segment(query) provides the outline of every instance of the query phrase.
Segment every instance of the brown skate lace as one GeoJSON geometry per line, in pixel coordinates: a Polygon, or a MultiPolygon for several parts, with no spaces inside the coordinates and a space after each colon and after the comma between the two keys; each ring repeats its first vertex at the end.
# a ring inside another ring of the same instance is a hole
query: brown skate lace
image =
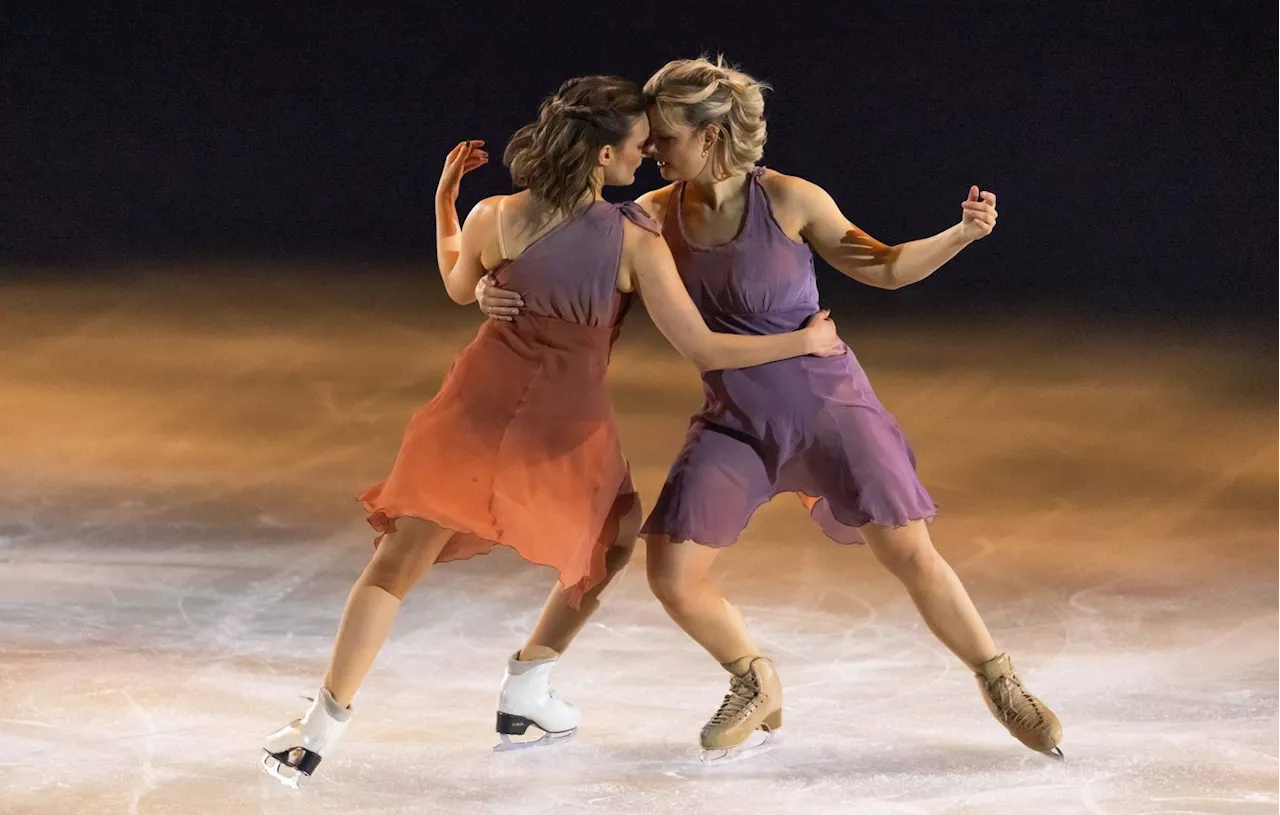
{"type": "Polygon", "coordinates": [[[721,706],[707,726],[713,727],[722,725],[749,713],[757,698],[759,689],[754,680],[754,675],[749,673],[742,677],[732,676],[730,693],[725,696],[721,706]]]}
{"type": "Polygon", "coordinates": [[[1044,726],[1045,719],[1038,700],[1026,691],[1017,675],[1004,675],[988,686],[993,700],[1000,711],[1002,719],[1028,729],[1038,729],[1044,726]]]}

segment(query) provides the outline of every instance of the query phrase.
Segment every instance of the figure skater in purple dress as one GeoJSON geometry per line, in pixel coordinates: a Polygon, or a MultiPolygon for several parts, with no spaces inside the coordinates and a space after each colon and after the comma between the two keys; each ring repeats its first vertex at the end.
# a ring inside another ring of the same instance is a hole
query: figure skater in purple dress
{"type": "MultiPolygon", "coordinates": [[[[1061,725],[1052,711],[1024,688],[1008,655],[998,649],[963,585],[931,541],[928,526],[937,506],[916,476],[914,454],[893,416],[881,405],[854,354],[824,358],[800,357],[743,369],[704,372],[705,404],[692,418],[685,442],[641,531],[646,540],[649,585],[673,620],[730,672],[730,693],[700,733],[706,761],[732,760],[767,745],[782,721],[782,689],[773,665],[751,638],[741,616],[710,577],[718,551],[736,542],[756,509],[781,492],[797,492],[822,530],[839,544],[862,543],[903,584],[929,628],[975,675],[989,709],[1014,737],[1031,749],[1060,758],[1061,725]]],[[[971,243],[992,233],[997,217],[995,194],[971,186],[958,224],[931,237],[890,246],[874,239],[847,219],[827,192],[811,182],[758,166],[766,136],[763,91],[767,86],[719,60],[673,60],[646,83],[652,154],[669,184],[637,200],[659,223],[693,301],[713,330],[755,335],[793,331],[818,309],[812,251],[851,279],[877,288],[897,289],[925,279],[971,243]]],[[[496,319],[519,319],[519,300],[483,279],[477,287],[482,311],[496,319]]]]}

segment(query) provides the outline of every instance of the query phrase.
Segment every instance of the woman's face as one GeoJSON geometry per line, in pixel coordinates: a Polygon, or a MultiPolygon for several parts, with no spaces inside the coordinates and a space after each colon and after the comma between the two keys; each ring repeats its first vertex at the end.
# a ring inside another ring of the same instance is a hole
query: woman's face
{"type": "Polygon", "coordinates": [[[610,150],[611,159],[603,167],[605,185],[616,186],[627,186],[634,183],[636,173],[646,157],[646,148],[650,133],[649,123],[645,116],[637,116],[627,137],[620,145],[612,146],[610,150]]]}
{"type": "Polygon", "coordinates": [[[673,122],[665,121],[654,104],[648,108],[649,134],[649,152],[656,161],[663,179],[667,181],[690,181],[697,177],[707,165],[708,159],[704,152],[707,147],[707,134],[684,122],[683,116],[678,113],[672,116],[673,122]]]}

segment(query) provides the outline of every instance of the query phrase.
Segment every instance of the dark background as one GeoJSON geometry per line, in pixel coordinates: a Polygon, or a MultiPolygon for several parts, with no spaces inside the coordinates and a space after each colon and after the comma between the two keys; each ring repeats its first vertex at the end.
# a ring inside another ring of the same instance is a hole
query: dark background
{"type": "MultiPolygon", "coordinates": [[[[764,163],[827,187],[853,221],[887,243],[922,237],[951,226],[970,182],[998,192],[1002,217],[997,232],[921,285],[893,294],[840,283],[829,268],[821,272],[825,299],[867,305],[1000,310],[1010,305],[1051,306],[1185,319],[1221,316],[1266,322],[1277,314],[1276,15],[1269,3],[1172,3],[702,4],[318,4],[287,1],[270,3],[5,4],[2,67],[0,258],[9,274],[63,273],[142,261],[172,263],[174,271],[210,259],[283,259],[331,270],[368,263],[432,265],[432,196],[442,156],[459,139],[484,137],[496,154],[547,93],[570,75],[611,71],[642,81],[668,59],[720,52],[776,88],[767,100],[771,132],[764,163]]],[[[504,169],[496,162],[467,180],[461,206],[510,187],[504,169]]],[[[647,164],[636,186],[610,197],[634,197],[658,184],[656,169],[647,164]]]]}

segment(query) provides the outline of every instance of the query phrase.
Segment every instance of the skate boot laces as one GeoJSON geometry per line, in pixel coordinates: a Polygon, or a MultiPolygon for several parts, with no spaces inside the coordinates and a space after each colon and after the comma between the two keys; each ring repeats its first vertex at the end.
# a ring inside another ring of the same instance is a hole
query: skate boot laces
{"type": "Polygon", "coordinates": [[[722,726],[747,717],[753,712],[759,700],[759,687],[752,672],[748,672],[745,676],[732,676],[730,693],[725,696],[721,706],[708,724],[712,728],[722,726]]]}
{"type": "Polygon", "coordinates": [[[1011,671],[988,683],[988,691],[1003,720],[1028,729],[1037,729],[1043,727],[1045,723],[1044,713],[1038,700],[1028,692],[1016,674],[1011,671]]]}

